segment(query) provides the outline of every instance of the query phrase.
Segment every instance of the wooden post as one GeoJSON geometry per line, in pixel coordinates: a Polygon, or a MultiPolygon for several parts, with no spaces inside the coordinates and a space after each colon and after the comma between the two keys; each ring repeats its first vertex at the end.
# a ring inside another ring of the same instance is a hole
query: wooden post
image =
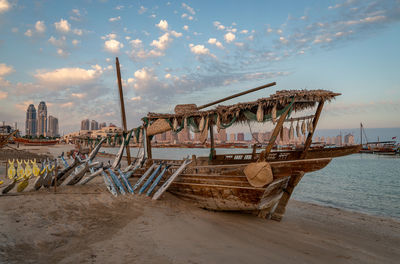
{"type": "Polygon", "coordinates": [[[55,173],[54,182],[54,191],[56,194],[57,186],[57,181],[58,169],[57,158],[55,161],[55,170],[54,175],[55,173]]]}
{"type": "MultiPolygon", "coordinates": [[[[147,157],[149,160],[152,159],[152,155],[151,142],[150,137],[147,136],[147,132],[145,133],[144,134],[146,142],[146,149],[148,157],[147,157]]],[[[146,130],[147,130],[147,128],[143,128],[146,130]]]]}
{"type": "Polygon", "coordinates": [[[210,149],[211,157],[214,158],[215,154],[215,148],[214,137],[213,128],[213,124],[212,121],[209,127],[210,133],[210,149]]]}
{"type": "MultiPolygon", "coordinates": [[[[121,109],[121,115],[122,119],[123,129],[126,134],[127,131],[127,126],[125,110],[123,94],[121,77],[120,68],[118,57],[116,57],[116,67],[118,83],[119,92],[121,109]]],[[[128,147],[127,145],[126,149],[127,158],[128,166],[131,162],[130,149],[128,143],[128,147]]]]}
{"type": "Polygon", "coordinates": [[[289,112],[291,108],[292,107],[288,107],[288,108],[280,117],[278,121],[270,138],[268,145],[267,145],[265,150],[260,154],[260,156],[259,160],[265,159],[266,160],[275,143],[277,137],[289,112]]]}
{"type": "Polygon", "coordinates": [[[302,172],[295,172],[295,173],[291,175],[286,188],[280,200],[279,201],[277,206],[274,212],[272,213],[271,218],[272,220],[281,221],[282,218],[286,210],[286,207],[289,200],[294,189],[300,181],[304,174],[304,172],[300,171],[302,172]]]}
{"type": "Polygon", "coordinates": [[[324,100],[320,101],[317,108],[316,113],[313,120],[313,127],[312,131],[308,133],[307,140],[306,138],[304,149],[300,156],[300,159],[302,159],[306,158],[307,153],[312,142],[312,138],[318,122],[322,109],[324,105],[324,100]]]}

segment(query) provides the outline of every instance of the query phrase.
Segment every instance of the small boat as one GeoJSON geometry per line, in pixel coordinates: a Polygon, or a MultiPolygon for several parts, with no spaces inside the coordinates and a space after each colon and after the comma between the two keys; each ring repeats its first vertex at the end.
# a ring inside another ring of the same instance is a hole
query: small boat
{"type": "Polygon", "coordinates": [[[54,145],[58,143],[60,141],[56,140],[40,139],[29,139],[17,137],[14,137],[13,139],[14,141],[25,145],[32,146],[39,146],[54,145]]]}
{"type": "Polygon", "coordinates": [[[261,217],[280,221],[284,214],[287,203],[294,189],[305,173],[316,171],[321,169],[328,165],[332,158],[347,155],[358,152],[361,146],[349,146],[337,148],[311,148],[312,138],[325,102],[329,102],[341,94],[323,90],[301,90],[279,91],[266,98],[261,98],[252,102],[240,103],[228,106],[220,105],[210,110],[202,110],[208,107],[235,97],[275,85],[273,82],[217,101],[203,106],[189,105],[176,105],[174,114],[150,113],[143,119],[143,136],[148,160],[143,168],[135,172],[134,176],[143,178],[143,174],[156,164],[171,164],[161,182],[167,182],[169,177],[183,164],[184,160],[161,160],[152,158],[151,143],[152,136],[171,130],[177,133],[183,129],[190,129],[194,132],[201,133],[200,140],[205,144],[209,134],[210,142],[210,155],[206,157],[200,157],[192,156],[191,162],[169,186],[168,191],[173,194],[183,199],[191,201],[200,207],[212,210],[233,211],[252,213],[261,217]],[[217,154],[214,141],[214,128],[224,129],[234,124],[248,121],[255,122],[272,122],[275,126],[268,144],[259,154],[255,148],[251,153],[237,154],[217,154]],[[295,117],[297,121],[307,122],[306,139],[303,150],[272,150],[278,139],[278,135],[282,134],[284,121],[293,123],[293,118],[289,118],[292,113],[314,108],[317,105],[315,115],[295,117]]]}

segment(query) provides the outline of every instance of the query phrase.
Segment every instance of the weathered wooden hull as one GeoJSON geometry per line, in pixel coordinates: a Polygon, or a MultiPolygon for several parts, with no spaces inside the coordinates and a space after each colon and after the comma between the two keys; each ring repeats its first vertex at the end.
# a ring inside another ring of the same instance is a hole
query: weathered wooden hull
{"type": "MultiPolygon", "coordinates": [[[[255,213],[263,212],[262,216],[269,216],[271,215],[286,189],[290,178],[300,172],[311,172],[321,169],[327,165],[331,160],[330,158],[270,162],[274,177],[274,181],[268,185],[260,188],[253,187],[249,184],[243,171],[247,164],[215,165],[205,165],[205,158],[199,158],[194,161],[192,165],[188,166],[184,171],[171,185],[167,191],[185,200],[193,202],[196,206],[212,210],[231,211],[239,211],[255,213]]],[[[164,181],[176,170],[177,166],[172,166],[166,174],[164,181]]]]}

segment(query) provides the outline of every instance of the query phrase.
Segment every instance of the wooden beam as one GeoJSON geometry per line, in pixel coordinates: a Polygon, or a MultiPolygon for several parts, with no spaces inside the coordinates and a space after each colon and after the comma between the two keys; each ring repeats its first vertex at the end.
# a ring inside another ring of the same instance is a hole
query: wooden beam
{"type": "Polygon", "coordinates": [[[253,92],[266,88],[276,85],[276,82],[273,82],[268,84],[254,88],[246,91],[235,94],[224,98],[207,104],[197,107],[198,110],[214,105],[218,103],[226,101],[240,96],[253,92]]]}
{"type": "Polygon", "coordinates": [[[300,159],[302,159],[306,158],[307,153],[312,142],[312,138],[314,133],[320,116],[324,105],[324,101],[320,101],[317,108],[314,119],[313,120],[313,127],[312,131],[308,133],[307,140],[306,138],[304,149],[301,155],[300,154],[300,159]]]}
{"type": "MultiPolygon", "coordinates": [[[[117,56],[116,59],[116,67],[118,83],[119,92],[121,109],[121,115],[122,119],[123,129],[126,134],[127,131],[127,126],[125,110],[123,92],[122,87],[122,83],[120,70],[120,66],[119,61],[117,56]]],[[[126,149],[127,158],[128,166],[131,162],[130,149],[128,143],[128,147],[127,145],[126,149]]]]}
{"type": "Polygon", "coordinates": [[[213,132],[213,122],[210,121],[210,123],[211,123],[209,127],[210,133],[210,151],[212,154],[213,159],[215,155],[214,151],[215,151],[214,133],[213,132]]]}
{"type": "Polygon", "coordinates": [[[147,157],[148,155],[147,159],[150,160],[152,159],[152,153],[151,142],[150,137],[147,136],[147,128],[143,128],[146,130],[146,133],[144,133],[145,138],[146,142],[146,147],[147,157]]]}
{"type": "Polygon", "coordinates": [[[271,216],[271,220],[281,221],[282,218],[286,210],[286,207],[291,196],[294,190],[294,189],[300,181],[304,174],[304,172],[300,171],[302,172],[297,172],[291,175],[286,188],[284,189],[284,193],[279,201],[277,206],[271,216]]]}
{"type": "Polygon", "coordinates": [[[280,117],[278,121],[270,138],[268,145],[267,145],[265,150],[260,154],[260,156],[259,160],[265,160],[268,156],[272,149],[275,143],[277,137],[289,112],[291,108],[292,107],[288,107],[288,108],[280,117]]]}

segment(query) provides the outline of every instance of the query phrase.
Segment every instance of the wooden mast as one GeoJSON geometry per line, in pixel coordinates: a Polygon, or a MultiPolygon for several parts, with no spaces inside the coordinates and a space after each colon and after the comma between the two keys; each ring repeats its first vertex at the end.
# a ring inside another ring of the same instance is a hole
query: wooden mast
{"type": "Polygon", "coordinates": [[[304,149],[301,155],[300,154],[300,159],[304,159],[306,156],[310,146],[311,146],[312,140],[313,135],[315,130],[324,105],[324,100],[320,101],[317,108],[316,113],[313,120],[313,124],[312,131],[309,131],[305,144],[304,149]]]}
{"type": "Polygon", "coordinates": [[[276,82],[273,82],[268,84],[254,88],[247,91],[241,92],[224,98],[207,104],[197,107],[197,111],[198,110],[209,107],[209,106],[214,105],[218,103],[226,101],[240,96],[253,92],[266,88],[276,85],[276,82]]]}
{"type": "MultiPolygon", "coordinates": [[[[117,56],[116,59],[116,67],[118,84],[120,100],[121,109],[121,113],[123,128],[125,134],[127,131],[127,126],[125,110],[123,94],[122,85],[121,75],[120,70],[120,66],[119,61],[117,56]]],[[[131,158],[130,153],[129,142],[126,148],[127,159],[128,165],[131,164],[131,158]]]]}

